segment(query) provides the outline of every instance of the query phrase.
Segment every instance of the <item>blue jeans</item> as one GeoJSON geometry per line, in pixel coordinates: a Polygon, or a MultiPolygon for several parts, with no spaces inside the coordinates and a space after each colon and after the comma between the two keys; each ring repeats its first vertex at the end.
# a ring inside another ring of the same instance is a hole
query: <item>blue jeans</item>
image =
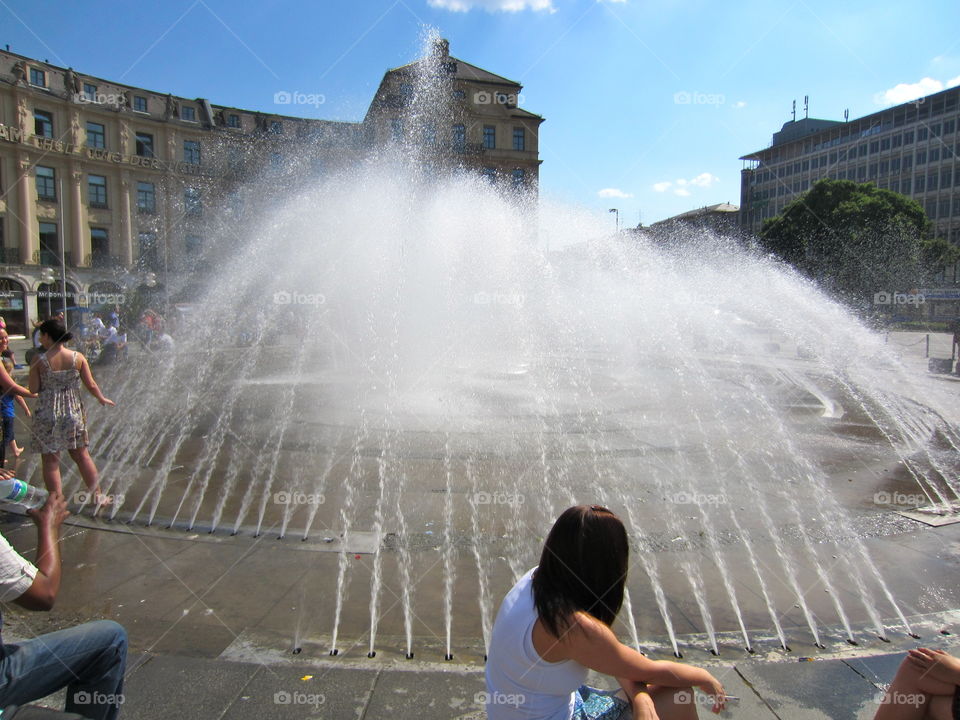
{"type": "Polygon", "coordinates": [[[24,642],[4,644],[0,648],[0,708],[29,703],[67,687],[65,710],[95,720],[115,720],[123,700],[122,692],[127,648],[126,630],[116,622],[101,620],[46,634],[24,642]]]}

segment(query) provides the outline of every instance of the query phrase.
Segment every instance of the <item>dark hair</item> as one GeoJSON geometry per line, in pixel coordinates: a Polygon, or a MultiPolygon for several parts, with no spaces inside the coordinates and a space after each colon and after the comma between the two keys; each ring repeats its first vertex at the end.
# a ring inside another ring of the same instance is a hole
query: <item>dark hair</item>
{"type": "Polygon", "coordinates": [[[38,328],[39,332],[47,335],[56,343],[66,342],[72,339],[72,334],[66,331],[63,321],[55,317],[53,317],[40,324],[38,328]]]}
{"type": "Polygon", "coordinates": [[[575,612],[583,611],[609,626],[613,623],[622,605],[627,572],[629,546],[626,531],[620,519],[605,507],[580,505],[572,507],[563,512],[554,524],[545,542],[539,565],[533,576],[532,585],[535,606],[542,624],[557,638],[568,627],[575,612]]]}

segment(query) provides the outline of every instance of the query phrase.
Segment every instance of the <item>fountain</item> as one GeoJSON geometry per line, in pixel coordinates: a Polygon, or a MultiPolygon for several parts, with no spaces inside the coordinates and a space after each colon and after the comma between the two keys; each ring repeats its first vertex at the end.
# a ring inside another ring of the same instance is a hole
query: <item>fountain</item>
{"type": "MultiPolygon", "coordinates": [[[[880,511],[868,498],[884,488],[913,489],[944,510],[958,500],[956,411],[920,378],[897,363],[878,334],[792,271],[732,240],[703,233],[666,242],[627,233],[611,236],[589,214],[501,191],[470,172],[428,170],[420,158],[430,150],[414,143],[380,151],[349,171],[330,174],[302,193],[279,200],[269,216],[245,219],[245,244],[205,288],[196,325],[179,329],[177,351],[166,357],[142,356],[100,379],[119,406],[109,414],[92,407],[92,444],[108,491],[124,497],[108,513],[116,521],[225,535],[271,536],[269,542],[307,542],[337,553],[335,603],[290,618],[295,649],[314,631],[332,656],[341,653],[344,640],[361,641],[368,658],[386,647],[411,659],[429,645],[449,661],[474,645],[485,648],[499,600],[514,580],[535,563],[545,533],[561,509],[578,502],[607,504],[626,520],[634,548],[622,629],[635,646],[659,642],[681,656],[681,636],[699,633],[705,648],[719,655],[726,643],[752,651],[760,641],[787,649],[797,639],[820,646],[833,626],[851,643],[866,634],[910,633],[911,594],[897,597],[872,556],[865,539],[904,519],[880,511]],[[239,342],[240,329],[255,336],[251,345],[239,342]]],[[[428,73],[417,91],[440,114],[443,102],[428,73]]]]}

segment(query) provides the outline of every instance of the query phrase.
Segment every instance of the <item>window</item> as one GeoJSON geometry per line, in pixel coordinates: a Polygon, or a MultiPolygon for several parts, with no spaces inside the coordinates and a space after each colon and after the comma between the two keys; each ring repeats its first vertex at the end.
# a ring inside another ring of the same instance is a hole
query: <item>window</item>
{"type": "Polygon", "coordinates": [[[948,217],[950,213],[950,197],[946,197],[939,200],[938,217],[943,218],[948,217]]]}
{"type": "Polygon", "coordinates": [[[513,150],[518,151],[525,151],[525,131],[522,127],[513,129],[513,150]]]}
{"type": "Polygon", "coordinates": [[[422,130],[423,138],[423,143],[427,145],[436,145],[436,126],[432,123],[425,123],[422,130]]]}
{"type": "Polygon", "coordinates": [[[857,170],[857,180],[862,183],[866,178],[866,166],[860,166],[857,170]]]}
{"type": "Polygon", "coordinates": [[[903,144],[906,145],[914,143],[914,131],[910,130],[903,133],[903,144]]]}
{"type": "Polygon", "coordinates": [[[943,122],[943,134],[946,135],[952,134],[955,130],[956,124],[955,126],[956,121],[951,119],[943,122]]]}
{"type": "Polygon", "coordinates": [[[90,207],[103,208],[107,208],[107,186],[106,177],[97,175],[90,174],[88,177],[88,200],[90,207]]]}
{"type": "Polygon", "coordinates": [[[283,130],[282,122],[274,120],[270,122],[270,134],[282,134],[283,130]]]}
{"type": "Polygon", "coordinates": [[[148,182],[137,182],[137,207],[138,211],[146,213],[152,213],[156,212],[156,201],[155,184],[148,182]]]}
{"type": "Polygon", "coordinates": [[[135,149],[136,155],[143,157],[150,158],[154,158],[154,140],[152,134],[137,132],[136,134],[135,149]]]}
{"type": "Polygon", "coordinates": [[[452,133],[451,138],[454,148],[461,150],[465,147],[466,142],[465,127],[463,124],[456,124],[452,126],[452,133]]]}
{"type": "Polygon", "coordinates": [[[901,162],[900,158],[892,158],[890,161],[890,171],[895,174],[900,172],[901,162]]]}
{"type": "Polygon", "coordinates": [[[186,140],[185,139],[183,156],[184,162],[198,165],[201,163],[200,146],[200,141],[186,140]]]}
{"type": "Polygon", "coordinates": [[[396,117],[391,119],[391,136],[393,141],[399,141],[403,139],[403,124],[401,119],[396,117]]]}
{"type": "Polygon", "coordinates": [[[936,219],[937,202],[935,198],[930,198],[925,201],[924,208],[925,212],[930,219],[936,219]]]}
{"type": "Polygon", "coordinates": [[[869,143],[869,154],[876,154],[879,150],[879,140],[874,140],[869,143]]]}
{"type": "Polygon", "coordinates": [[[939,161],[940,157],[940,148],[930,148],[928,155],[928,159],[931,163],[939,161]]]}
{"type": "Polygon", "coordinates": [[[937,190],[938,186],[938,182],[939,176],[937,172],[928,173],[926,185],[928,191],[933,191],[937,190]]]}
{"type": "Polygon", "coordinates": [[[925,183],[926,177],[922,174],[917,174],[914,179],[914,193],[920,193],[925,191],[925,183]]]}
{"type": "Polygon", "coordinates": [[[142,232],[138,234],[138,267],[142,270],[152,270],[156,271],[160,269],[159,256],[157,242],[157,234],[150,232],[142,232]]]}
{"type": "Polygon", "coordinates": [[[907,178],[902,179],[901,183],[902,187],[901,191],[903,195],[908,195],[912,194],[911,189],[911,178],[907,177],[907,178]]]}
{"type": "Polygon", "coordinates": [[[954,217],[960,217],[960,196],[955,196],[953,199],[953,211],[952,213],[954,217]]]}
{"type": "Polygon", "coordinates": [[[37,87],[46,87],[46,82],[45,71],[37,68],[30,68],[30,84],[37,87]]]}
{"type": "Polygon", "coordinates": [[[941,171],[940,183],[941,189],[947,189],[951,187],[952,181],[952,170],[948,168],[941,171]]]}
{"type": "Polygon", "coordinates": [[[83,83],[83,92],[82,94],[85,101],[88,102],[93,103],[97,101],[97,86],[90,83],[83,83]]]}
{"type": "Polygon", "coordinates": [[[913,166],[913,155],[911,154],[905,156],[902,158],[903,168],[904,172],[909,172],[913,166]]]}
{"type": "Polygon", "coordinates": [[[465,91],[461,89],[452,91],[452,96],[454,99],[461,100],[465,98],[465,91]]]}
{"type": "Polygon", "coordinates": [[[86,143],[87,147],[96,148],[105,148],[105,125],[93,122],[86,122],[86,143]]]}
{"type": "Polygon", "coordinates": [[[521,189],[525,186],[526,180],[525,169],[515,168],[517,169],[513,169],[511,177],[512,181],[512,185],[514,189],[521,189]]]}
{"type": "Polygon", "coordinates": [[[196,122],[196,111],[195,107],[191,106],[183,106],[181,109],[181,119],[185,121],[192,122],[196,122]]]}
{"type": "Polygon", "coordinates": [[[241,126],[240,119],[239,115],[235,114],[229,114],[228,117],[227,126],[233,128],[240,128],[241,126]]]}
{"type": "Polygon", "coordinates": [[[887,137],[880,140],[880,150],[885,151],[890,150],[891,146],[891,137],[887,137]]]}
{"type": "Polygon", "coordinates": [[[39,248],[41,256],[40,260],[42,264],[46,265],[59,264],[59,247],[57,227],[56,223],[43,222],[39,222],[39,248]]]}
{"type": "Polygon", "coordinates": [[[202,214],[202,203],[201,192],[199,188],[187,187],[184,191],[184,210],[187,215],[198,215],[202,214]]]}
{"type": "Polygon", "coordinates": [[[868,147],[869,146],[865,142],[857,147],[859,157],[863,157],[867,155],[868,147]]]}
{"type": "Polygon", "coordinates": [[[919,127],[916,132],[917,142],[927,140],[928,136],[928,129],[925,127],[919,127]]]}
{"type": "Polygon", "coordinates": [[[493,184],[496,182],[496,168],[492,167],[484,167],[482,171],[482,177],[490,183],[493,184]]]}
{"type": "Polygon", "coordinates": [[[920,150],[916,152],[915,163],[917,165],[921,165],[926,163],[927,159],[927,154],[926,150],[920,150]]]}
{"type": "Polygon", "coordinates": [[[273,172],[278,172],[282,171],[283,167],[283,159],[282,154],[274,152],[270,154],[270,167],[273,172]]]}
{"type": "Polygon", "coordinates": [[[55,174],[55,169],[41,166],[36,166],[36,176],[37,194],[39,200],[56,201],[55,174]]]}
{"type": "Polygon", "coordinates": [[[871,163],[869,166],[869,177],[871,180],[876,178],[878,175],[878,163],[871,163]]]}
{"type": "Polygon", "coordinates": [[[496,130],[495,126],[484,125],[483,130],[483,147],[489,149],[495,149],[496,145],[496,130]]]}
{"type": "Polygon", "coordinates": [[[144,96],[134,96],[133,101],[133,107],[134,111],[138,112],[147,113],[148,111],[147,98],[144,96]]]}
{"type": "Polygon", "coordinates": [[[892,147],[897,148],[902,146],[903,138],[901,134],[897,134],[892,137],[892,147]]]}
{"type": "Polygon", "coordinates": [[[45,111],[35,109],[34,113],[35,125],[35,134],[42,137],[49,138],[53,138],[53,122],[52,113],[45,111]]]}
{"type": "Polygon", "coordinates": [[[187,235],[185,238],[185,252],[189,255],[199,255],[202,249],[202,240],[200,236],[194,235],[187,235]]]}
{"type": "Polygon", "coordinates": [[[932,137],[940,137],[941,135],[942,127],[940,123],[936,123],[931,126],[930,131],[932,137]]]}
{"type": "Polygon", "coordinates": [[[107,230],[103,228],[96,228],[92,227],[90,230],[91,254],[91,265],[96,268],[109,267],[110,261],[109,239],[107,230]]]}

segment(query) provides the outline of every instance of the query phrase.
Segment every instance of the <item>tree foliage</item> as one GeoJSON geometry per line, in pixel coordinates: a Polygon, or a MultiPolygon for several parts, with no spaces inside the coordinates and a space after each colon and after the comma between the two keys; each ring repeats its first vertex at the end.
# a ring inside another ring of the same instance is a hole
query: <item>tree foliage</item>
{"type": "Polygon", "coordinates": [[[817,182],[810,190],[785,207],[782,214],[765,222],[760,234],[760,243],[766,249],[848,300],[859,303],[878,291],[901,291],[926,285],[944,266],[957,261],[960,253],[953,245],[932,237],[932,225],[917,202],[900,194],[878,188],[871,184],[825,179],[817,182]]]}

